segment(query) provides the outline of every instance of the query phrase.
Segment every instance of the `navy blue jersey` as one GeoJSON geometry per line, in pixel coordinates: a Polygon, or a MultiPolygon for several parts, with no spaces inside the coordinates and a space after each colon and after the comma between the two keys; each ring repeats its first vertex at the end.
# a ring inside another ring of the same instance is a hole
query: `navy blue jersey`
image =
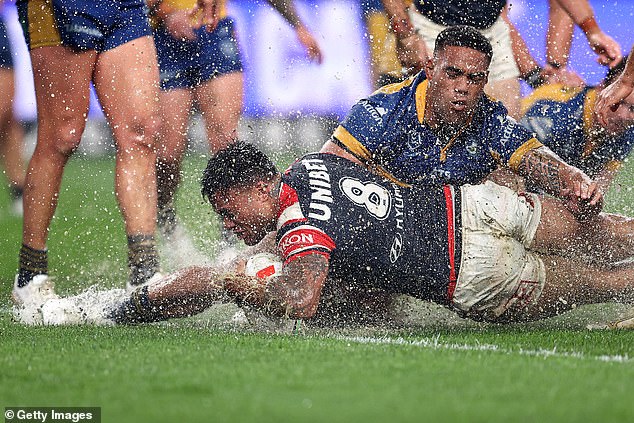
{"type": "Polygon", "coordinates": [[[597,93],[595,89],[591,87],[580,89],[567,88],[557,84],[541,86],[522,102],[523,116],[521,123],[529,129],[535,132],[539,139],[566,162],[579,168],[593,178],[605,168],[612,170],[617,169],[634,148],[634,128],[630,128],[618,136],[614,136],[604,133],[599,135],[593,134],[594,119],[593,114],[597,93]]]}
{"type": "Polygon", "coordinates": [[[369,285],[447,304],[449,288],[454,286],[457,272],[456,265],[459,261],[460,232],[455,216],[460,214],[460,198],[451,187],[405,188],[392,183],[345,159],[335,155],[315,153],[305,156],[299,160],[283,175],[280,196],[281,211],[278,220],[277,246],[286,264],[299,257],[309,254],[321,254],[329,259],[330,266],[329,277],[352,284],[369,285]]]}
{"type": "Polygon", "coordinates": [[[409,184],[421,182],[458,185],[478,183],[500,164],[516,170],[524,154],[531,149],[542,145],[531,133],[508,116],[503,105],[483,95],[469,121],[453,140],[441,141],[423,121],[428,83],[423,72],[403,82],[386,86],[354,105],[348,115],[333,134],[333,140],[371,168],[391,180],[409,184]]]}
{"type": "Polygon", "coordinates": [[[13,62],[11,45],[8,36],[5,24],[2,16],[0,13],[0,68],[13,69],[13,62]]]}
{"type": "Polygon", "coordinates": [[[480,29],[485,29],[490,27],[496,21],[505,5],[507,0],[415,0],[414,3],[417,10],[426,17],[437,24],[445,26],[462,25],[470,25],[480,29]]]}

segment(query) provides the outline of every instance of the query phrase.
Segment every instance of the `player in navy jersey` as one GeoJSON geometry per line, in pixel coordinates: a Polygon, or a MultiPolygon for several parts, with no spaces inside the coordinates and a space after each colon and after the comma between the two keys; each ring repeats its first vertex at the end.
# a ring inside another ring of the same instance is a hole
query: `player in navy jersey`
{"type": "Polygon", "coordinates": [[[491,45],[476,29],[466,26],[453,26],[444,31],[437,37],[433,60],[428,61],[425,71],[401,83],[386,86],[356,104],[321,151],[336,154],[362,164],[393,181],[402,184],[433,183],[461,185],[467,183],[478,183],[499,167],[509,169],[532,182],[548,193],[563,199],[571,210],[580,210],[591,214],[600,211],[603,197],[595,182],[578,169],[563,162],[528,131],[507,115],[504,106],[484,94],[491,54],[491,45]]]}
{"type": "MultiPolygon", "coordinates": [[[[248,245],[254,245],[276,230],[277,253],[284,262],[281,274],[267,280],[200,267],[186,269],[140,289],[110,312],[108,319],[118,323],[140,323],[194,314],[216,302],[231,299],[277,314],[302,319],[316,316],[323,290],[329,289],[333,283],[365,290],[380,289],[389,293],[403,293],[442,304],[465,316],[492,321],[522,320],[551,316],[585,303],[631,299],[634,280],[634,265],[608,269],[607,264],[634,255],[634,221],[623,217],[618,228],[629,233],[620,238],[612,234],[610,216],[600,214],[605,230],[581,235],[583,228],[569,212],[562,212],[558,200],[533,194],[521,195],[492,183],[456,188],[436,185],[406,188],[393,184],[363,168],[335,155],[317,153],[304,156],[282,175],[264,154],[251,145],[239,142],[212,156],[203,175],[202,192],[222,218],[224,225],[248,245]],[[580,250],[592,254],[583,261],[575,258],[580,250]],[[570,242],[571,237],[579,237],[579,242],[570,242]]],[[[45,306],[72,310],[73,299],[64,299],[45,306]]]]}
{"type": "Polygon", "coordinates": [[[568,163],[577,167],[596,180],[602,192],[606,193],[617,172],[634,147],[634,103],[625,101],[619,109],[604,122],[597,120],[594,112],[596,105],[597,95],[619,76],[625,65],[625,60],[611,70],[604,81],[596,87],[569,88],[558,84],[548,84],[539,88],[523,100],[523,116],[520,123],[528,129],[534,132],[541,141],[568,163]]]}

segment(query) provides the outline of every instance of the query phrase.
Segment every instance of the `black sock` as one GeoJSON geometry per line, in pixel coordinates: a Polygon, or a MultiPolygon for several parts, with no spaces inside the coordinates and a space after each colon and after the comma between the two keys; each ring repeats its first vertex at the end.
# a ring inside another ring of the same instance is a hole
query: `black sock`
{"type": "Polygon", "coordinates": [[[36,250],[24,244],[22,244],[19,255],[19,267],[17,283],[18,287],[24,287],[32,280],[34,276],[41,274],[48,274],[48,265],[47,250],[36,250]]]}
{"type": "Polygon", "coordinates": [[[131,285],[141,285],[149,280],[155,274],[159,271],[159,258],[156,249],[155,240],[153,235],[128,235],[127,239],[129,251],[128,255],[130,272],[130,276],[129,280],[131,285]]]}
{"type": "Polygon", "coordinates": [[[17,200],[23,196],[23,189],[21,186],[15,185],[12,184],[9,189],[10,191],[10,195],[13,200],[17,200]]]}
{"type": "Polygon", "coordinates": [[[156,307],[152,306],[149,298],[148,287],[144,286],[131,294],[130,298],[125,301],[110,314],[110,317],[118,324],[132,324],[156,322],[157,321],[164,320],[156,307]]]}

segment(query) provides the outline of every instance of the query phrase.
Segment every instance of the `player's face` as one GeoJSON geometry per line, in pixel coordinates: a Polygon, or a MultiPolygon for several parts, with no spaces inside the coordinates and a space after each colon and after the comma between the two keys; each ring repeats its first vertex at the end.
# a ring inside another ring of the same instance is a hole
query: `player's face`
{"type": "Polygon", "coordinates": [[[630,102],[627,100],[620,104],[618,108],[615,112],[611,112],[607,114],[605,129],[612,135],[620,135],[628,129],[634,126],[634,103],[630,102]]]}
{"type": "Polygon", "coordinates": [[[426,116],[428,107],[432,117],[439,124],[447,124],[451,125],[464,124],[475,107],[479,99],[483,94],[484,87],[488,80],[488,61],[485,54],[474,49],[463,47],[448,46],[436,53],[432,59],[427,63],[426,72],[429,82],[426,105],[426,116]]]}
{"type": "Polygon", "coordinates": [[[224,227],[234,233],[248,245],[254,245],[261,241],[268,232],[275,229],[275,212],[273,199],[269,194],[268,186],[262,182],[254,186],[231,188],[216,194],[211,200],[212,207],[222,218],[224,227]]]}

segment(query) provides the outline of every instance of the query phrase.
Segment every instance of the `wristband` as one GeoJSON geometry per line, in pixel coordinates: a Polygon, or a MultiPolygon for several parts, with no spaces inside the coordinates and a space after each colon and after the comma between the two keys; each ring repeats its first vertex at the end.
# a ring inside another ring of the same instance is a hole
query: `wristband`
{"type": "Polygon", "coordinates": [[[551,67],[555,69],[560,69],[564,67],[565,66],[556,61],[548,61],[547,64],[551,67]]]}
{"type": "Polygon", "coordinates": [[[583,31],[586,35],[590,33],[593,33],[599,31],[599,27],[594,16],[590,16],[586,18],[579,24],[579,26],[583,31]]]}
{"type": "Polygon", "coordinates": [[[544,69],[539,66],[537,66],[527,73],[521,76],[521,77],[530,87],[534,89],[542,85],[545,81],[541,74],[544,69]]]}

